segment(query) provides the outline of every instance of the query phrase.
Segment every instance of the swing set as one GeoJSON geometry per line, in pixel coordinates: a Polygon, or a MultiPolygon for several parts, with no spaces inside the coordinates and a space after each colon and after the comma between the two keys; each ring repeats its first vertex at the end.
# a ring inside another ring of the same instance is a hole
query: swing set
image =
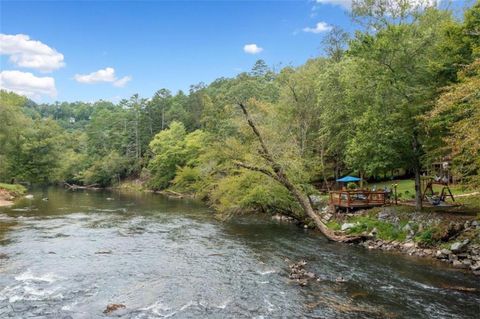
{"type": "Polygon", "coordinates": [[[447,198],[450,197],[454,203],[455,201],[454,197],[448,185],[448,180],[440,178],[426,177],[421,179],[423,192],[422,200],[431,203],[432,205],[437,206],[445,203],[447,198]],[[438,185],[442,187],[440,192],[434,192],[434,185],[438,185]]]}

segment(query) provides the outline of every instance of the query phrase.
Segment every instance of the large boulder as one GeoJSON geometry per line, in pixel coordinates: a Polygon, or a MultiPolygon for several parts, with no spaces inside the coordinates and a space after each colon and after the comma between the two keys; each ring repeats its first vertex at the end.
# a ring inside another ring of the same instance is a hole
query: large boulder
{"type": "Polygon", "coordinates": [[[352,223],[344,223],[343,225],[342,223],[341,230],[344,231],[350,229],[356,226],[356,224],[352,223]]]}
{"type": "Polygon", "coordinates": [[[323,220],[325,220],[327,222],[331,220],[333,216],[331,213],[328,213],[322,216],[323,220]]]}
{"type": "Polygon", "coordinates": [[[406,232],[409,232],[413,230],[410,224],[411,223],[407,223],[403,228],[402,230],[406,232]]]}
{"type": "Polygon", "coordinates": [[[320,196],[314,195],[309,195],[309,198],[312,205],[313,206],[316,208],[320,207],[323,203],[322,198],[320,196]]]}
{"type": "Polygon", "coordinates": [[[453,262],[453,266],[457,268],[460,268],[464,269],[469,268],[469,266],[458,260],[454,260],[453,262]]]}
{"type": "Polygon", "coordinates": [[[390,214],[388,212],[384,211],[383,211],[379,213],[378,216],[378,220],[384,221],[388,219],[390,216],[390,214]]]}
{"type": "Polygon", "coordinates": [[[470,266],[471,271],[472,270],[473,271],[479,271],[480,269],[480,263],[478,262],[474,263],[470,266]]]}
{"type": "Polygon", "coordinates": [[[450,250],[454,253],[459,253],[465,251],[469,242],[469,240],[467,239],[461,242],[460,241],[456,242],[451,245],[450,250]]]}
{"type": "Polygon", "coordinates": [[[371,237],[375,237],[377,235],[378,231],[376,227],[374,227],[368,235],[371,237]]]}
{"type": "Polygon", "coordinates": [[[435,257],[436,255],[436,258],[441,259],[447,259],[448,257],[451,253],[451,251],[447,249],[437,250],[435,257]]]}

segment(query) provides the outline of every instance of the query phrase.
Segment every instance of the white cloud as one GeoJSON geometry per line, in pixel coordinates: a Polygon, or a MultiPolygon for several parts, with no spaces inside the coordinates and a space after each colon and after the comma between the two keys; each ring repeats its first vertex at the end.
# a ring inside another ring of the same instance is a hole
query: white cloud
{"type": "Polygon", "coordinates": [[[257,54],[263,51],[263,48],[260,47],[255,44],[246,44],[243,49],[244,51],[245,52],[249,54],[257,54]]]}
{"type": "Polygon", "coordinates": [[[120,79],[115,81],[113,84],[114,86],[119,87],[124,87],[128,82],[132,80],[132,77],[130,76],[124,76],[124,77],[120,79]]]}
{"type": "Polygon", "coordinates": [[[110,82],[114,82],[116,80],[114,68],[108,67],[107,68],[96,71],[86,75],[76,74],[74,77],[77,82],[84,83],[110,82]]]}
{"type": "Polygon", "coordinates": [[[49,72],[65,66],[63,54],[59,53],[54,49],[39,41],[31,40],[28,35],[20,34],[14,35],[0,34],[0,54],[5,55],[9,55],[10,62],[20,67],[36,69],[42,72],[49,72]]]}
{"type": "Polygon", "coordinates": [[[305,32],[314,33],[316,34],[332,30],[332,26],[331,26],[324,22],[318,22],[314,28],[307,27],[302,30],[305,32]]]}
{"type": "Polygon", "coordinates": [[[351,0],[316,0],[317,3],[324,4],[330,4],[336,6],[341,6],[347,9],[350,9],[353,1],[351,0]]]}
{"type": "Polygon", "coordinates": [[[31,73],[14,70],[7,70],[0,72],[0,88],[5,90],[14,92],[31,98],[38,99],[42,96],[46,95],[54,98],[57,94],[54,77],[37,77],[31,73]]]}
{"type": "Polygon", "coordinates": [[[87,74],[77,74],[73,77],[77,82],[82,83],[90,84],[103,82],[110,83],[117,87],[123,87],[133,78],[130,76],[125,76],[119,79],[117,77],[115,73],[115,69],[111,67],[106,67],[108,68],[103,69],[87,74]]]}

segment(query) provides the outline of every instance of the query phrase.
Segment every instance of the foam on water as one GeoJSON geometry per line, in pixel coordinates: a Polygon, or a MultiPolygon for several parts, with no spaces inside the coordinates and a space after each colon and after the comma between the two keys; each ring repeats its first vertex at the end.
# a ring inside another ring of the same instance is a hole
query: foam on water
{"type": "Polygon", "coordinates": [[[39,208],[31,207],[25,207],[23,208],[16,208],[10,209],[13,211],[24,212],[37,211],[38,209],[39,208]]]}
{"type": "Polygon", "coordinates": [[[216,307],[216,308],[221,309],[225,309],[227,306],[231,301],[232,300],[228,299],[226,301],[221,304],[217,306],[216,307]]]}
{"type": "Polygon", "coordinates": [[[60,300],[64,298],[63,294],[58,292],[60,289],[60,287],[47,287],[45,288],[36,286],[29,283],[23,283],[18,285],[10,286],[5,287],[4,289],[0,291],[0,300],[8,300],[9,303],[14,303],[18,301],[27,300],[31,301],[50,300],[60,300]]]}
{"type": "Polygon", "coordinates": [[[275,309],[274,306],[268,299],[264,298],[264,300],[267,306],[267,310],[270,312],[271,312],[275,309]]]}
{"type": "Polygon", "coordinates": [[[273,274],[271,273],[276,273],[276,270],[267,270],[265,271],[257,271],[257,273],[263,276],[264,275],[273,274]]]}
{"type": "MultiPolygon", "coordinates": [[[[172,309],[169,307],[164,305],[161,301],[158,301],[153,304],[144,308],[139,309],[143,311],[148,311],[153,313],[156,315],[162,316],[162,317],[166,316],[165,313],[166,312],[170,311],[172,309]]],[[[173,314],[177,312],[173,312],[173,314]]]]}
{"type": "Polygon", "coordinates": [[[15,276],[15,280],[20,281],[41,281],[45,282],[52,283],[62,278],[52,273],[48,273],[41,275],[37,275],[33,273],[29,268],[27,271],[17,276],[15,276]]]}
{"type": "Polygon", "coordinates": [[[97,209],[93,209],[94,211],[103,212],[118,212],[116,211],[123,212],[127,212],[127,209],[125,208],[108,209],[101,209],[95,208],[97,209]]]}

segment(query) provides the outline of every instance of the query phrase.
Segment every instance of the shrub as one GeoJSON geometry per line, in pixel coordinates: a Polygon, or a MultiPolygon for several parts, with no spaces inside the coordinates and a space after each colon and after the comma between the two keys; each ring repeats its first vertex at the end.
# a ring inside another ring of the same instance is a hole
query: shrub
{"type": "Polygon", "coordinates": [[[406,232],[401,229],[405,223],[400,223],[399,225],[395,225],[390,223],[377,220],[375,216],[371,217],[367,216],[357,216],[348,222],[355,223],[359,224],[349,229],[348,233],[358,234],[364,232],[369,232],[376,228],[377,230],[377,237],[381,239],[388,240],[404,240],[406,237],[406,232]]]}
{"type": "Polygon", "coordinates": [[[355,183],[351,182],[347,184],[347,189],[353,190],[357,189],[357,185],[355,183]]]}
{"type": "Polygon", "coordinates": [[[121,156],[113,150],[110,154],[103,158],[96,160],[82,175],[82,179],[85,184],[97,184],[103,187],[110,186],[124,177],[129,173],[130,161],[127,159],[121,156]]]}
{"type": "Polygon", "coordinates": [[[185,166],[177,169],[175,177],[172,182],[174,188],[180,191],[195,191],[197,187],[196,183],[201,179],[200,171],[198,168],[194,167],[185,166]]]}
{"type": "Polygon", "coordinates": [[[435,232],[436,234],[437,230],[433,228],[430,228],[418,234],[415,238],[415,239],[419,244],[421,246],[426,247],[431,246],[436,243],[435,236],[435,232]]]}

